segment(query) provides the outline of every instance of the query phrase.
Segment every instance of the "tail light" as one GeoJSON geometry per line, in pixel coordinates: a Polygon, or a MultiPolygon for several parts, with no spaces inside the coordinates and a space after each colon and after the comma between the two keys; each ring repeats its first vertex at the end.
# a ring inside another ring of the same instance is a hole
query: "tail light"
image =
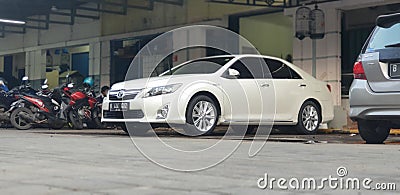
{"type": "Polygon", "coordinates": [[[331,91],[332,93],[331,87],[332,86],[328,84],[326,85],[330,93],[331,91]]]}
{"type": "Polygon", "coordinates": [[[353,70],[354,79],[359,79],[366,80],[366,77],[365,72],[363,68],[362,62],[361,61],[357,61],[354,65],[353,70]]]}

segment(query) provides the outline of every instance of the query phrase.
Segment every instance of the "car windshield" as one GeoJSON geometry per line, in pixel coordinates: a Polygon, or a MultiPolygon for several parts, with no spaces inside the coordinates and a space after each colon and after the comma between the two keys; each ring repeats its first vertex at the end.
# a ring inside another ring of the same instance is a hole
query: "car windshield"
{"type": "Polygon", "coordinates": [[[399,37],[400,31],[400,23],[399,23],[387,28],[377,27],[367,47],[367,52],[373,52],[377,50],[383,49],[396,47],[400,47],[400,35],[399,37]]]}
{"type": "Polygon", "coordinates": [[[232,57],[217,57],[213,58],[210,58],[195,60],[184,64],[165,72],[159,76],[173,75],[194,74],[210,74],[214,73],[231,60],[234,58],[232,57]]]}

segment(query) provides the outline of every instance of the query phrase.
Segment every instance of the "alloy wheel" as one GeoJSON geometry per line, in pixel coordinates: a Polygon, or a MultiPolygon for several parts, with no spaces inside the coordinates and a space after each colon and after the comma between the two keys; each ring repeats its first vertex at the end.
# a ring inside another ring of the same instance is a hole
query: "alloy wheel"
{"type": "Polygon", "coordinates": [[[302,114],[302,122],[305,129],[309,131],[313,131],[317,129],[318,127],[319,117],[317,109],[313,106],[312,105],[308,105],[303,109],[302,114]]]}
{"type": "Polygon", "coordinates": [[[202,132],[206,132],[210,130],[214,125],[216,121],[216,107],[211,103],[207,101],[200,101],[195,104],[195,105],[192,111],[192,118],[194,126],[200,131],[202,132]]]}

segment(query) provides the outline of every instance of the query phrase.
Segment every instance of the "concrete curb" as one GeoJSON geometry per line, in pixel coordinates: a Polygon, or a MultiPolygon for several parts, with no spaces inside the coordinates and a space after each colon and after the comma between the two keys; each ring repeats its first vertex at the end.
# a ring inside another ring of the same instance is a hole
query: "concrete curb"
{"type": "MultiPolygon", "coordinates": [[[[332,134],[359,134],[358,129],[319,129],[318,131],[319,133],[332,134]]],[[[400,129],[391,129],[390,134],[393,135],[400,135],[400,129]]]]}

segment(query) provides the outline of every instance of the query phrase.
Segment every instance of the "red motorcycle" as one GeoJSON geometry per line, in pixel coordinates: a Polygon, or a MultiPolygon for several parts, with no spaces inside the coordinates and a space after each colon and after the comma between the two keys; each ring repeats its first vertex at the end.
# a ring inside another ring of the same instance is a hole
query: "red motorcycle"
{"type": "Polygon", "coordinates": [[[64,95],[68,97],[70,101],[68,106],[66,109],[68,116],[69,122],[70,120],[69,126],[74,129],[83,129],[83,123],[86,123],[88,128],[102,128],[101,117],[101,110],[98,104],[97,100],[94,96],[93,92],[89,89],[85,88],[80,90],[73,89],[73,85],[69,84],[63,88],[64,95]],[[74,112],[70,112],[70,110],[74,110],[74,112]],[[77,117],[81,120],[76,120],[77,117]]]}
{"type": "MultiPolygon", "coordinates": [[[[12,125],[16,128],[20,130],[25,130],[30,129],[33,125],[44,124],[48,124],[51,128],[56,129],[60,129],[66,124],[67,120],[66,115],[71,115],[74,110],[67,111],[63,108],[67,107],[63,99],[61,89],[57,88],[52,91],[43,91],[33,94],[23,93],[19,95],[19,100],[13,103],[12,107],[14,108],[10,116],[10,121],[12,125]]],[[[79,119],[77,118],[72,120],[75,121],[79,119]]]]}

